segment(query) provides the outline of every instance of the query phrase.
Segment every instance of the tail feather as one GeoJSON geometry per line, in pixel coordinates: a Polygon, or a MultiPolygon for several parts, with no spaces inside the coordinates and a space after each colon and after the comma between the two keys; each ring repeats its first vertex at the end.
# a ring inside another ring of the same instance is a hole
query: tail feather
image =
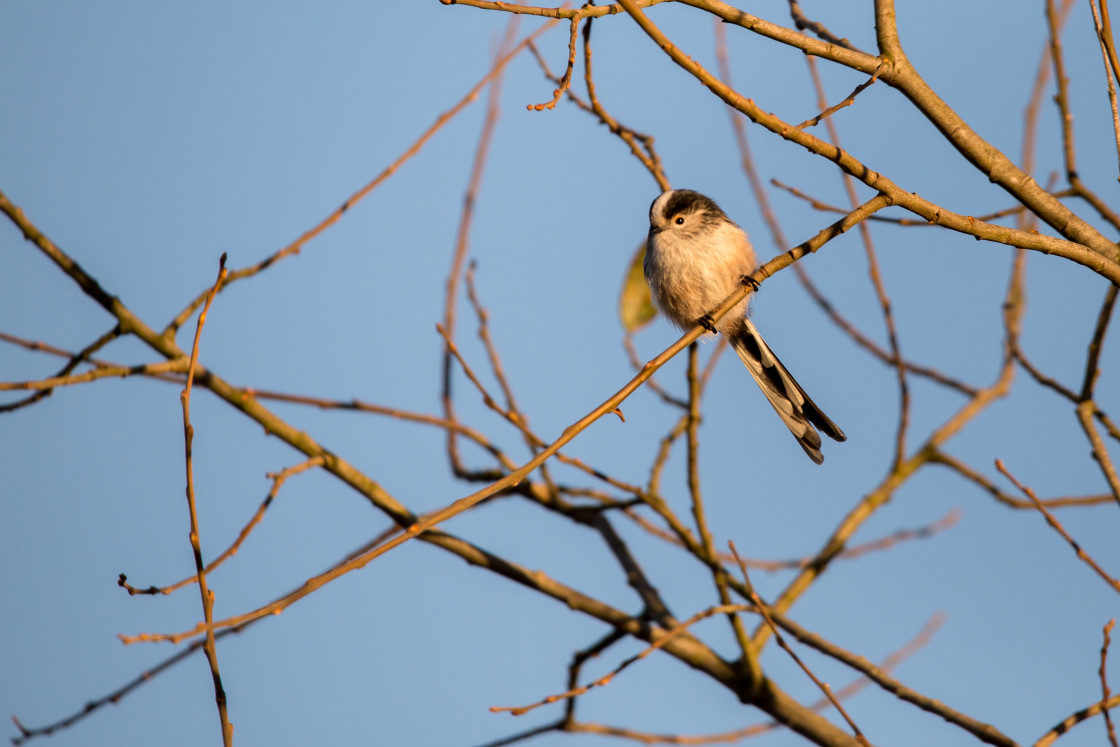
{"type": "Polygon", "coordinates": [[[817,464],[824,462],[820,449],[822,442],[816,428],[836,441],[845,441],[846,437],[842,430],[826,416],[804,391],[769,347],[749,319],[743,318],[740,325],[729,334],[729,339],[734,349],[770,403],[809,457],[817,464]]]}

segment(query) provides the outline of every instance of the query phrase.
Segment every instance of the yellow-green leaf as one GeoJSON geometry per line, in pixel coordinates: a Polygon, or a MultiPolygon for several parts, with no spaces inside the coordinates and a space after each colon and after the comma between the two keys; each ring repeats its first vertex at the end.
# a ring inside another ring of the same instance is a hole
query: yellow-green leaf
{"type": "Polygon", "coordinates": [[[656,310],[652,303],[651,293],[644,276],[643,265],[645,253],[645,242],[643,241],[631,260],[619,297],[619,314],[624,330],[628,333],[634,332],[644,326],[656,316],[656,310]]]}

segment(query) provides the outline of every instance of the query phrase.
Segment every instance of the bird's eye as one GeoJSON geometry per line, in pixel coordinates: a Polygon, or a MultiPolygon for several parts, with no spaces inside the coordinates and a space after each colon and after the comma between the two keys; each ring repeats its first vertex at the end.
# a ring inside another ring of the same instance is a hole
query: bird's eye
{"type": "Polygon", "coordinates": [[[677,216],[674,221],[677,225],[682,225],[686,222],[683,216],[677,216]]]}

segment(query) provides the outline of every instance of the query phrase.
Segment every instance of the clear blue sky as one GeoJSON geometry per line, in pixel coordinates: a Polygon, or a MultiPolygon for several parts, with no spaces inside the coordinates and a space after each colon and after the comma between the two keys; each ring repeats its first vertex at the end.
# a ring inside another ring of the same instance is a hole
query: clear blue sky
{"type": "MultiPolygon", "coordinates": [[[[0,7],[0,69],[5,70],[0,135],[0,188],[33,222],[148,323],[159,328],[214,278],[223,251],[234,269],[252,264],[294,240],[390,163],[485,73],[509,16],[429,2],[300,4],[7,3],[0,7]]],[[[74,712],[175,651],[170,644],[122,646],[116,634],[183,631],[201,618],[197,591],[133,599],[115,585],[121,571],[136,585],[167,584],[191,573],[178,386],[131,378],[62,389],[40,404],[0,417],[0,708],[33,727],[74,712]]],[[[559,705],[516,719],[488,707],[525,704],[564,689],[569,656],[605,633],[603,625],[420,543],[408,543],[218,648],[238,744],[473,745],[555,719],[559,705]]],[[[858,543],[963,512],[950,532],[835,566],[791,612],[803,625],[875,661],[903,645],[939,610],[947,619],[931,643],[896,669],[901,681],[1030,743],[1061,718],[1099,698],[1100,627],[1120,610],[1116,597],[1033,512],[1012,512],[946,470],[926,467],[854,537],[858,543]]],[[[511,64],[470,240],[479,291],[509,378],[536,432],[550,440],[630,378],[615,307],[626,263],[643,238],[656,185],[617,138],[566,101],[548,113],[525,110],[553,93],[529,55],[511,64]]],[[[442,129],[415,159],[296,257],[227,290],[216,300],[202,338],[202,362],[235,384],[438,413],[443,292],[485,97],[442,129]]],[[[717,539],[759,559],[807,556],[886,471],[898,412],[893,372],[862,354],[811,302],[790,271],[766,282],[753,317],[783,360],[850,439],[826,446],[824,467],[810,464],[733,357],[725,355],[712,380],[701,434],[704,493],[717,539]]],[[[875,227],[875,240],[906,356],[979,386],[995,376],[1010,250],[932,228],[875,227]]],[[[750,232],[764,259],[776,253],[741,171],[724,106],[675,66],[623,14],[594,23],[595,64],[602,103],[624,123],[654,135],[672,185],[707,192],[750,232]]],[[[1044,36],[1041,2],[899,4],[902,39],[924,77],[988,140],[1018,159],[1025,101],[1044,36]]],[[[325,474],[294,476],[236,558],[211,577],[219,618],[260,606],[331,564],[388,526],[365,501],[325,474]]],[[[947,450],[1009,489],[991,466],[997,457],[1044,497],[1105,491],[1071,409],[1018,372],[1013,396],[989,408],[947,450]]],[[[893,90],[877,84],[836,117],[847,148],[906,188],[966,214],[1002,209],[1009,200],[959,159],[893,90]]],[[[265,476],[302,458],[215,397],[198,390],[192,405],[201,537],[208,558],[227,546],[270,489],[265,476]]],[[[417,513],[445,505],[476,488],[451,479],[440,430],[368,416],[274,404],[274,410],[362,469],[417,513]]],[[[594,536],[518,499],[503,499],[449,523],[447,530],[631,612],[641,607],[594,536]]],[[[580,718],[650,731],[701,734],[753,724],[760,714],[667,656],[655,655],[582,700],[580,718]]],[[[220,743],[206,661],[197,656],[52,740],[53,745],[192,745],[220,743]]],[[[76,350],[112,327],[111,319],[5,221],[0,226],[0,331],[76,350]]],[[[1105,282],[1078,266],[1032,255],[1023,343],[1044,370],[1076,389],[1105,282]]],[[[1076,8],[1068,41],[1083,177],[1108,200],[1116,200],[1114,147],[1087,7],[1076,8]]],[[[817,113],[802,55],[731,27],[730,50],[738,90],[793,123],[817,113]]],[[[677,416],[644,389],[567,450],[641,484],[660,439],[677,416]]],[[[804,263],[836,305],[875,340],[886,339],[856,231],[804,263]]],[[[967,744],[962,733],[869,687],[847,707],[874,744],[967,744]]],[[[681,619],[712,604],[711,584],[675,551],[625,527],[631,546],[681,619]]],[[[829,164],[751,127],[759,171],[838,205],[847,199],[829,164]]],[[[1067,528],[1113,574],[1120,572],[1116,505],[1060,513],[1067,528]]],[[[714,68],[711,18],[665,3],[649,15],[700,62],[714,68]]],[[[914,379],[913,447],[961,405],[962,397],[914,379]]],[[[519,436],[487,411],[464,378],[456,379],[460,415],[523,460],[519,436]]],[[[871,11],[805,5],[805,11],[866,50],[873,47],[871,11]]],[[[770,194],[790,241],[801,242],[833,219],[774,189],[770,194]]],[[[57,360],[0,343],[0,381],[41,378],[58,369],[57,360]]],[[[814,688],[773,645],[763,663],[794,697],[816,699],[814,688]]],[[[1102,361],[1101,406],[1119,416],[1117,339],[1108,341],[1102,361]]],[[[1037,179],[1060,167],[1055,112],[1045,103],[1037,179]]],[[[458,341],[477,371],[487,370],[468,306],[460,306],[458,341]]],[[[643,357],[660,353],[678,334],[659,320],[637,338],[643,357]]],[[[688,516],[680,453],[665,473],[666,500],[688,516]]],[[[567,54],[566,23],[542,36],[539,49],[560,72],[567,54]]],[[[118,341],[100,355],[130,365],[156,359],[138,342],[118,341]]],[[[641,647],[626,642],[591,664],[584,680],[603,674],[641,647]]],[[[825,66],[831,101],[840,101],[862,78],[825,66]]],[[[1082,724],[1058,744],[1102,745],[1103,722],[1082,724]]],[[[804,651],[812,667],[836,688],[852,678],[843,668],[804,651]]],[[[733,650],[722,619],[695,630],[725,655],[733,650]]],[[[605,737],[550,735],[532,745],[618,744],[605,737]]],[[[785,0],[767,0],[750,11],[788,24],[785,0]]],[[[665,387],[684,392],[683,358],[658,375],[665,387]]],[[[790,576],[755,573],[763,595],[777,594],[790,576]]],[[[490,465],[482,452],[466,449],[471,465],[490,465]]],[[[795,744],[782,732],[755,743],[795,744]]],[[[520,35],[541,23],[523,17],[520,35]]]]}

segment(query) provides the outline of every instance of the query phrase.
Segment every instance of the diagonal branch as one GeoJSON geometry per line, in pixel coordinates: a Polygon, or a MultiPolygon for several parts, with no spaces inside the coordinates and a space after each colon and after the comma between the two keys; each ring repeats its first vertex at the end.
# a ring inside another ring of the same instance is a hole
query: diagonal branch
{"type": "MultiPolygon", "coordinates": [[[[524,38],[506,54],[499,57],[489,71],[450,109],[441,114],[403,153],[372,180],[351,195],[337,208],[291,243],[255,264],[229,273],[225,286],[253,276],[288,257],[299,253],[303,246],[340,220],[346,212],[394,174],[406,162],[418,153],[430,138],[461,111],[476,100],[479,92],[494,79],[502,73],[508,63],[521,53],[535,38],[550,28],[554,22],[548,22],[524,38]]],[[[163,331],[163,335],[172,336],[204,301],[207,291],[203,291],[169,323],[163,331]]]]}
{"type": "Polygon", "coordinates": [[[1069,544],[1079,559],[1083,561],[1115,591],[1120,592],[1120,581],[1108,574],[1068,533],[1062,525],[1039,501],[1033,490],[1019,482],[1005,467],[1001,461],[997,459],[995,463],[998,470],[1032,501],[1051,527],[1069,544]]]}
{"type": "Polygon", "coordinates": [[[876,24],[882,56],[876,57],[817,40],[751,15],[718,0],[680,0],[724,20],[812,55],[833,61],[871,76],[886,59],[879,79],[902,92],[960,153],[982,173],[1053,226],[1068,242],[1041,236],[1030,237],[1012,229],[990,226],[952,213],[905,190],[839,148],[832,147],[785,122],[727,87],[677,47],[652,23],[633,0],[619,0],[641,27],[676,63],[696,77],[716,95],[770,131],[829,160],[871,188],[892,198],[893,202],[930,221],[982,239],[1055,254],[1083,265],[1120,284],[1120,248],[1055,198],[1009,160],[1005,155],[973,131],[961,117],[928,86],[906,57],[899,42],[892,2],[876,0],[876,24]]]}

